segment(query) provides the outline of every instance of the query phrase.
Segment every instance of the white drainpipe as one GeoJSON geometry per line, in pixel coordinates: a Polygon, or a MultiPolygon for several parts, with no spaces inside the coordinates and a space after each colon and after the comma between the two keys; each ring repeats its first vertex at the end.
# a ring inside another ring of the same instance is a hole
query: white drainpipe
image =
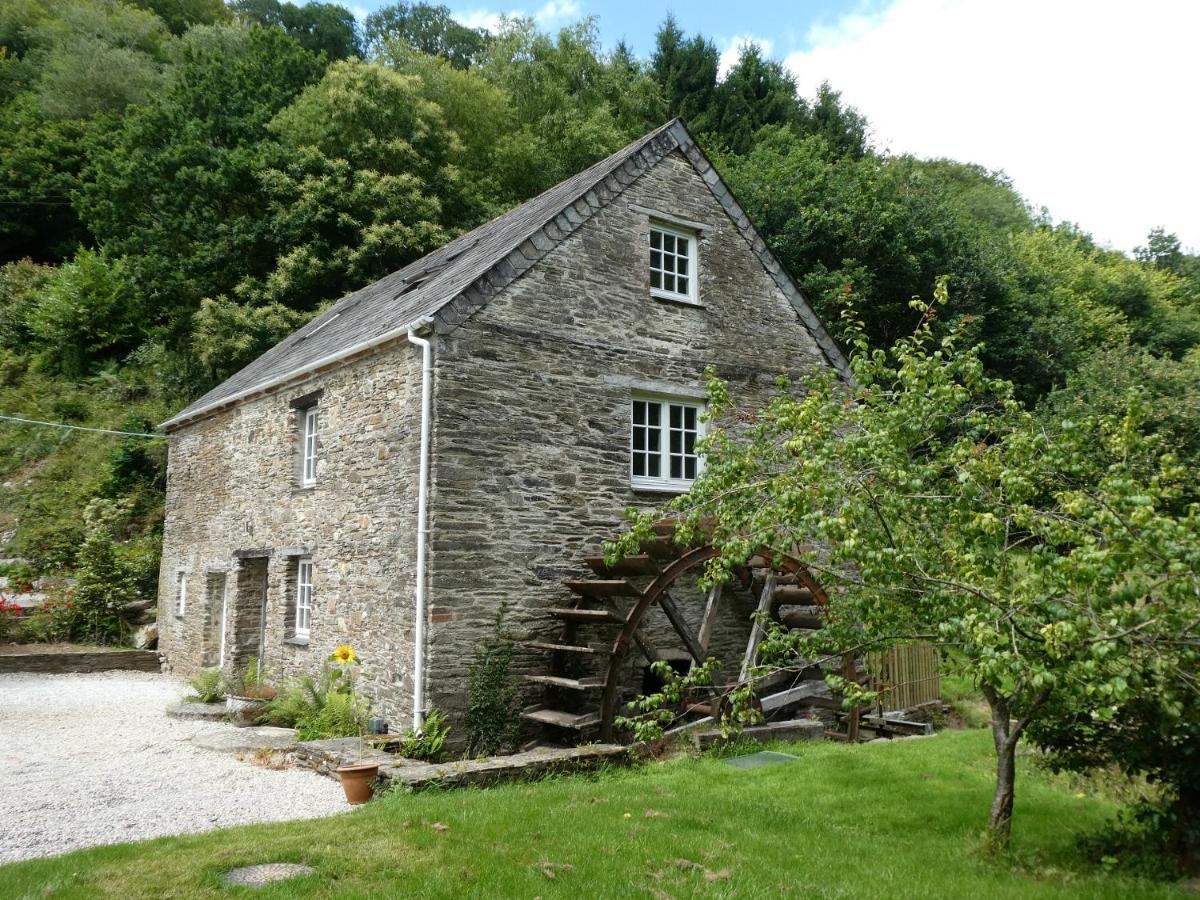
{"type": "Polygon", "coordinates": [[[429,451],[431,428],[431,393],[433,374],[431,341],[417,335],[417,328],[424,327],[421,322],[407,332],[407,340],[422,350],[421,432],[419,465],[415,609],[413,687],[413,730],[419,733],[423,726],[423,713],[425,686],[425,633],[426,611],[426,558],[428,535],[428,519],[427,515],[428,497],[429,451]]]}

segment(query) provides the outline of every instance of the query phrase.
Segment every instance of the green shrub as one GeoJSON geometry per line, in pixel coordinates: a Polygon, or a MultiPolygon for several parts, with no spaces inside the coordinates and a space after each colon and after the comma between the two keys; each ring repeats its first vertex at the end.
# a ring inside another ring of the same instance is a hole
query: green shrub
{"type": "Polygon", "coordinates": [[[296,728],[299,740],[314,740],[358,736],[364,728],[369,712],[368,704],[354,698],[343,669],[326,665],[316,678],[307,675],[284,684],[274,699],[269,702],[261,720],[270,725],[296,728]]]}
{"type": "Polygon", "coordinates": [[[221,670],[217,668],[208,668],[200,671],[188,681],[194,693],[188,699],[196,702],[207,703],[216,703],[225,699],[222,683],[223,679],[221,670]]]}
{"type": "Polygon", "coordinates": [[[401,743],[398,752],[401,756],[412,759],[435,761],[441,756],[446,739],[450,731],[450,726],[446,714],[431,709],[425,718],[423,727],[420,733],[409,730],[401,743]]]}
{"type": "Polygon", "coordinates": [[[74,591],[68,588],[55,588],[34,612],[25,618],[22,624],[23,633],[26,640],[38,643],[54,643],[71,641],[80,631],[80,614],[74,598],[74,591]]]}
{"type": "Polygon", "coordinates": [[[4,596],[0,594],[0,640],[6,640],[18,630],[18,625],[22,610],[18,604],[9,601],[4,596]]]}
{"type": "Polygon", "coordinates": [[[229,673],[221,679],[221,685],[225,695],[270,701],[276,698],[278,694],[277,690],[268,683],[268,674],[266,669],[260,665],[258,659],[254,658],[249,661],[244,668],[229,673]]]}
{"type": "Polygon", "coordinates": [[[512,676],[511,667],[516,645],[502,628],[507,605],[502,603],[495,620],[493,634],[477,643],[469,672],[469,695],[466,723],[468,733],[467,752],[473,756],[493,756],[515,744],[519,730],[519,709],[517,689],[512,676]]]}

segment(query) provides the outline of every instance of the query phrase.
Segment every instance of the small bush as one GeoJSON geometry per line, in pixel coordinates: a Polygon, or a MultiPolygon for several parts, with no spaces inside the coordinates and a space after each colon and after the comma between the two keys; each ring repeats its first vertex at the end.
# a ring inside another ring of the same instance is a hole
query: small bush
{"type": "Polygon", "coordinates": [[[275,698],[268,703],[261,721],[271,725],[296,728],[299,740],[314,740],[358,736],[364,728],[369,711],[366,703],[355,699],[343,669],[326,665],[316,678],[307,675],[283,685],[275,698]]]}
{"type": "Polygon", "coordinates": [[[314,740],[361,736],[369,710],[366,704],[356,699],[352,694],[338,691],[331,691],[326,696],[323,704],[312,718],[301,721],[297,726],[297,739],[302,740],[314,740]]]}
{"type": "Polygon", "coordinates": [[[425,718],[424,725],[419,734],[411,730],[407,733],[398,750],[400,755],[412,759],[435,761],[441,756],[446,739],[450,731],[450,726],[447,715],[436,710],[431,710],[425,718]]]}
{"type": "Polygon", "coordinates": [[[6,640],[12,634],[16,632],[23,609],[17,604],[9,601],[4,596],[0,594],[0,640],[6,640]]]}
{"type": "Polygon", "coordinates": [[[511,747],[516,741],[520,727],[518,695],[511,671],[515,644],[503,629],[503,621],[508,607],[502,603],[495,620],[493,634],[477,644],[469,672],[469,696],[466,723],[468,733],[467,752],[473,756],[491,756],[511,747]]]}
{"type": "Polygon", "coordinates": [[[26,640],[39,643],[54,643],[71,641],[73,637],[81,631],[81,617],[71,589],[55,589],[35,611],[23,620],[23,632],[26,640]]]}
{"type": "Polygon", "coordinates": [[[275,699],[278,693],[277,689],[267,683],[267,673],[265,668],[261,667],[257,659],[251,659],[243,669],[230,673],[222,679],[221,684],[226,696],[232,696],[269,701],[275,699]]]}
{"type": "Polygon", "coordinates": [[[196,702],[209,703],[215,703],[226,699],[222,684],[223,680],[221,670],[216,668],[202,669],[188,681],[194,693],[188,699],[196,702]]]}

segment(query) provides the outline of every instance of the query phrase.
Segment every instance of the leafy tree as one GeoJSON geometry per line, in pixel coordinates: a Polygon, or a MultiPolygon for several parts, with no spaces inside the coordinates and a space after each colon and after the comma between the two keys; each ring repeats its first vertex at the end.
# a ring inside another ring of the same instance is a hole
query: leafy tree
{"type": "Polygon", "coordinates": [[[242,19],[268,27],[275,26],[283,29],[286,34],[295,39],[305,48],[315,53],[324,53],[331,61],[362,56],[362,49],[356,20],[350,11],[340,5],[311,1],[302,5],[276,0],[233,0],[230,6],[242,19]]]}
{"type": "Polygon", "coordinates": [[[422,54],[444,58],[457,69],[467,69],[480,57],[488,39],[486,31],[463,26],[454,19],[447,7],[419,2],[413,3],[400,2],[383,7],[367,16],[363,27],[364,41],[368,54],[373,58],[387,55],[389,45],[398,39],[422,54]]]}
{"type": "Polygon", "coordinates": [[[839,92],[834,90],[828,82],[823,82],[811,103],[800,101],[798,130],[802,133],[820,135],[837,155],[861,158],[868,151],[867,122],[864,116],[853,107],[843,106],[839,92]]]}
{"type": "Polygon", "coordinates": [[[719,54],[714,43],[697,34],[688,40],[673,15],[668,14],[656,33],[655,48],[650,65],[651,74],[661,89],[669,116],[680,116],[699,132],[711,128],[710,117],[717,88],[719,64],[719,54]]]}
{"type": "Polygon", "coordinates": [[[749,151],[760,129],[770,125],[800,125],[802,108],[797,95],[795,80],[778,62],[764,58],[758,45],[750,43],[742,48],[737,62],[717,87],[710,117],[711,128],[732,152],[743,154],[749,151]]]}
{"type": "Polygon", "coordinates": [[[205,370],[207,384],[214,384],[239,370],[304,324],[311,316],[274,302],[259,306],[241,305],[224,296],[204,299],[193,320],[193,353],[205,370]]]}
{"type": "Polygon", "coordinates": [[[72,195],[80,186],[80,179],[87,155],[104,133],[116,124],[109,116],[102,116],[89,120],[61,120],[48,117],[41,112],[33,95],[25,92],[0,108],[0,216],[0,263],[27,257],[47,262],[56,262],[71,256],[80,245],[91,243],[72,203],[72,195]]]}
{"type": "Polygon", "coordinates": [[[98,252],[83,250],[70,262],[57,269],[29,313],[26,324],[39,348],[42,364],[67,376],[77,377],[86,373],[98,363],[120,357],[133,348],[141,336],[142,310],[140,293],[133,283],[124,261],[107,259],[98,252]]]}
{"type": "Polygon", "coordinates": [[[78,205],[84,220],[112,257],[124,256],[136,283],[148,299],[148,324],[161,324],[178,343],[202,298],[229,292],[246,276],[264,276],[274,269],[276,253],[259,176],[264,167],[279,161],[277,144],[270,140],[267,123],[307,85],[320,79],[323,62],[277,29],[197,25],[180,40],[180,58],[167,88],[147,105],[128,115],[110,147],[93,156],[78,205]]]}
{"type": "Polygon", "coordinates": [[[26,31],[31,46],[23,58],[40,109],[49,116],[64,119],[86,118],[105,112],[119,112],[132,103],[141,103],[160,86],[171,36],[157,15],[113,0],[65,0],[50,7],[52,14],[26,31]]]}
{"type": "Polygon", "coordinates": [[[261,175],[272,219],[274,237],[282,246],[275,270],[265,280],[242,282],[238,295],[256,302],[286,302],[293,307],[310,308],[393,271],[444,242],[448,236],[440,222],[459,222],[470,216],[459,195],[457,171],[451,163],[460,150],[453,132],[446,127],[439,107],[422,99],[416,78],[353,60],[333,64],[321,82],[305,90],[270,126],[284,147],[285,163],[261,175]]]}
{"type": "Polygon", "coordinates": [[[226,23],[231,17],[230,11],[221,0],[132,0],[131,5],[153,12],[163,21],[173,35],[181,35],[194,25],[212,25],[226,23]]]}
{"type": "MultiPolygon", "coordinates": [[[[705,441],[706,468],[689,493],[667,507],[685,520],[684,536],[706,527],[723,554],[711,563],[709,577],[718,580],[761,548],[794,555],[826,582],[831,597],[824,628],[808,638],[774,628],[762,650],[769,667],[795,667],[826,654],[859,653],[914,638],[938,641],[952,669],[975,681],[990,706],[997,765],[995,794],[988,820],[989,841],[996,847],[1008,842],[1014,809],[1017,743],[1030,727],[1070,713],[1110,723],[1122,705],[1150,692],[1162,702],[1166,732],[1184,738],[1184,709],[1170,698],[1194,690],[1194,648],[1200,635],[1200,507],[1171,511],[1187,470],[1136,429],[1136,408],[1125,416],[1101,414],[1047,432],[1014,398],[1011,384],[988,376],[977,351],[959,349],[965,333],[958,327],[939,341],[929,325],[932,308],[913,301],[923,325],[885,351],[873,349],[852,323],[854,383],[838,384],[828,372],[806,380],[799,397],[783,391],[755,416],[744,434],[716,426],[705,441]]],[[[712,417],[721,424],[736,419],[727,389],[714,378],[710,384],[712,417]]],[[[637,516],[632,532],[617,548],[628,551],[650,536],[655,514],[637,516]]],[[[833,678],[852,701],[870,695],[856,685],[833,678]]]]}

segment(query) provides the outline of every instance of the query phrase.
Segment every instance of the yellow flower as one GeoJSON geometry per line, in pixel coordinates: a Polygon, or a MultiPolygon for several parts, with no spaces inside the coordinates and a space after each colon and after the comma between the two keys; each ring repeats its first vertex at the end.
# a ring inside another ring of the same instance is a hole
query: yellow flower
{"type": "Polygon", "coordinates": [[[333,652],[330,660],[343,664],[348,664],[356,662],[357,658],[354,649],[349,645],[339,645],[333,652]]]}

